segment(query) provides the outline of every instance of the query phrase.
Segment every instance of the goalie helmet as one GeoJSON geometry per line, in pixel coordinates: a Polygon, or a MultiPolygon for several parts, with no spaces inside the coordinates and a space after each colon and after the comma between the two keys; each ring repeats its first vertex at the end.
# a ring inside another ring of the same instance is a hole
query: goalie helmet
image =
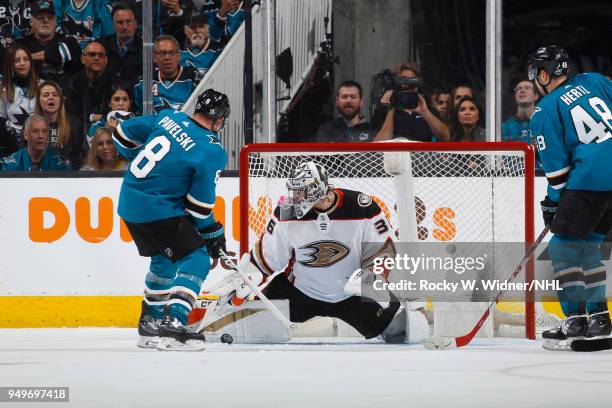
{"type": "Polygon", "coordinates": [[[313,161],[301,162],[292,172],[286,184],[288,192],[288,196],[281,208],[281,219],[288,219],[295,216],[299,219],[306,215],[317,202],[325,197],[329,191],[328,177],[326,169],[313,161]]]}
{"type": "Polygon", "coordinates": [[[224,116],[226,120],[229,118],[231,110],[230,109],[229,101],[226,95],[209,88],[198,96],[194,112],[203,114],[216,121],[216,120],[224,116]]]}
{"type": "Polygon", "coordinates": [[[549,46],[544,46],[539,48],[527,56],[527,62],[528,78],[532,81],[536,80],[540,69],[544,69],[552,77],[557,77],[568,74],[568,65],[569,57],[566,51],[562,48],[555,45],[551,45],[549,46]]]}

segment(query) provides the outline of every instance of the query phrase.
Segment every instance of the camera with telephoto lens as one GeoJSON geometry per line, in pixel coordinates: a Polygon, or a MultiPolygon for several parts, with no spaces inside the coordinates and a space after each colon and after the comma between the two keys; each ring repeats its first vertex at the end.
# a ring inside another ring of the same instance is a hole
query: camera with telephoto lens
{"type": "Polygon", "coordinates": [[[396,75],[393,78],[393,94],[391,99],[391,103],[396,110],[414,109],[418,106],[419,100],[419,89],[421,85],[421,81],[419,77],[404,77],[396,75]]]}

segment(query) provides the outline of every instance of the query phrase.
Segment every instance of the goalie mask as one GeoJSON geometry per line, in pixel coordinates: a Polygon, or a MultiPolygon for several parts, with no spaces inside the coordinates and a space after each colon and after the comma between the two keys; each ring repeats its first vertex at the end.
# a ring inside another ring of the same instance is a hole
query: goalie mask
{"type": "Polygon", "coordinates": [[[300,163],[290,176],[286,184],[288,192],[287,198],[281,206],[281,219],[289,219],[295,216],[299,219],[306,215],[318,201],[325,198],[329,190],[328,177],[327,172],[324,167],[312,161],[300,163]]]}

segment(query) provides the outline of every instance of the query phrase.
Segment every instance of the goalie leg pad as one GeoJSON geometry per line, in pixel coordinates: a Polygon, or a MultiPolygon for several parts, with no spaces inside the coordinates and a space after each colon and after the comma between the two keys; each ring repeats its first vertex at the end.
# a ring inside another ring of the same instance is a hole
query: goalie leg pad
{"type": "Polygon", "coordinates": [[[425,314],[425,310],[422,308],[412,310],[408,307],[407,312],[408,323],[407,324],[407,335],[406,342],[410,344],[418,344],[423,343],[426,339],[430,337],[430,328],[429,323],[425,314]]]}
{"type": "Polygon", "coordinates": [[[419,344],[424,342],[430,335],[430,327],[423,309],[418,309],[414,310],[410,307],[406,308],[402,307],[381,335],[382,339],[387,343],[398,343],[419,344]]]}
{"type": "MultiPolygon", "coordinates": [[[[240,344],[257,343],[285,343],[290,339],[287,329],[278,321],[261,301],[260,300],[250,301],[237,308],[231,307],[225,307],[218,310],[214,320],[205,327],[202,332],[210,342],[220,342],[240,344]],[[231,342],[227,341],[231,336],[231,342]]],[[[285,316],[289,316],[289,304],[288,300],[271,300],[274,304],[285,316]]]]}
{"type": "Polygon", "coordinates": [[[398,343],[404,343],[406,339],[407,313],[405,308],[401,308],[401,310],[397,313],[389,324],[385,329],[381,335],[382,339],[387,343],[395,344],[398,343]]]}

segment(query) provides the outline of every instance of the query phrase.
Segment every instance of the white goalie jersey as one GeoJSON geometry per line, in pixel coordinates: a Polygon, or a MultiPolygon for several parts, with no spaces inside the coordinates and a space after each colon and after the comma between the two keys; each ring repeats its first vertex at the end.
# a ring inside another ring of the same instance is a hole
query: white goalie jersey
{"type": "Polygon", "coordinates": [[[266,227],[266,231],[251,252],[251,259],[263,273],[268,275],[285,268],[289,280],[298,289],[309,297],[327,302],[335,303],[350,297],[344,290],[345,285],[353,272],[367,264],[369,259],[389,247],[393,248],[394,232],[380,207],[368,195],[355,191],[343,189],[334,189],[337,198],[331,208],[324,212],[320,212],[313,208],[310,212],[300,219],[280,220],[280,207],[276,208],[266,227]]]}

